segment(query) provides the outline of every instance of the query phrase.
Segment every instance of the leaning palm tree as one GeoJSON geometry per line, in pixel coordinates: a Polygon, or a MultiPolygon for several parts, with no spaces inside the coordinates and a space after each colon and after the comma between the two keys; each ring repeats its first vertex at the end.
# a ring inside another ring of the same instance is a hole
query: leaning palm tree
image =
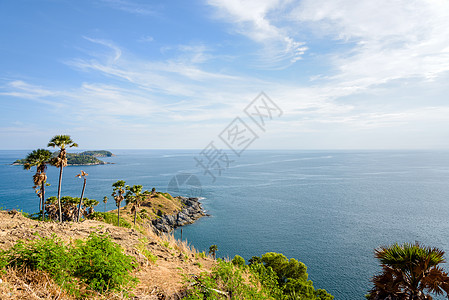
{"type": "Polygon", "coordinates": [[[121,203],[124,199],[123,193],[124,194],[125,192],[125,188],[124,190],[125,185],[125,181],[121,180],[118,181],[112,184],[113,188],[113,190],[112,197],[115,199],[117,208],[118,208],[118,217],[117,226],[121,227],[120,226],[120,207],[121,203]]]}
{"type": "Polygon", "coordinates": [[[88,175],[89,174],[81,170],[80,174],[77,174],[76,177],[80,178],[82,177],[84,179],[83,186],[81,194],[80,201],[78,208],[78,212],[77,221],[78,223],[80,220],[81,211],[81,207],[83,200],[84,194],[87,181],[86,175],[87,177],[88,175]]]}
{"type": "Polygon", "coordinates": [[[58,196],[59,219],[61,223],[62,221],[61,196],[61,189],[62,179],[63,167],[67,166],[67,155],[66,148],[77,147],[79,145],[72,141],[69,135],[55,135],[50,141],[47,146],[50,147],[56,148],[56,147],[60,149],[58,156],[53,159],[52,164],[56,167],[60,169],[59,175],[58,196]]]}
{"type": "Polygon", "coordinates": [[[47,178],[46,174],[47,162],[48,164],[52,155],[50,151],[43,149],[37,149],[28,154],[26,158],[25,157],[24,169],[29,170],[31,167],[36,166],[36,172],[33,178],[34,185],[33,187],[38,195],[40,199],[39,207],[39,211],[42,211],[42,220],[44,220],[44,215],[45,187],[47,178]]]}
{"type": "Polygon", "coordinates": [[[406,243],[402,245],[395,244],[387,247],[381,247],[375,250],[375,256],[381,263],[382,273],[373,277],[372,281],[374,285],[369,294],[368,299],[376,300],[385,299],[399,299],[410,300],[421,299],[425,300],[432,299],[430,292],[439,295],[446,293],[449,298],[449,275],[438,265],[445,262],[443,256],[445,252],[437,248],[424,247],[418,243],[412,244],[406,243]]]}

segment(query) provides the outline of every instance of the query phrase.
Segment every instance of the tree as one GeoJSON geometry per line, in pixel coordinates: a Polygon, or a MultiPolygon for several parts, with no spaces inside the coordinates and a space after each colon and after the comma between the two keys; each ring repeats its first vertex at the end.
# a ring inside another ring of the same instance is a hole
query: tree
{"type": "Polygon", "coordinates": [[[48,164],[52,155],[50,151],[43,149],[37,149],[28,154],[26,158],[25,157],[24,169],[29,170],[34,166],[36,166],[36,172],[33,178],[34,185],[33,187],[36,191],[37,194],[40,199],[39,207],[39,211],[42,211],[42,220],[44,220],[44,214],[45,208],[44,210],[45,194],[45,187],[47,178],[46,174],[47,162],[48,164]]]}
{"type": "Polygon", "coordinates": [[[78,223],[80,221],[81,209],[81,207],[83,200],[86,184],[87,180],[86,177],[89,174],[81,170],[80,174],[77,174],[76,177],[80,178],[82,177],[84,179],[83,186],[81,194],[80,201],[78,208],[78,212],[77,221],[78,223]]]}
{"type": "Polygon", "coordinates": [[[131,212],[135,213],[134,214],[134,225],[135,227],[136,223],[137,210],[140,206],[144,198],[145,197],[149,195],[149,192],[147,191],[142,192],[143,185],[133,185],[132,187],[126,186],[126,188],[127,192],[125,196],[126,202],[128,204],[132,204],[131,212]]]}
{"type": "Polygon", "coordinates": [[[104,207],[104,212],[106,212],[106,206],[108,199],[108,197],[106,196],[103,197],[103,202],[105,206],[104,207]]]}
{"type": "Polygon", "coordinates": [[[61,223],[62,221],[61,197],[61,191],[62,177],[63,169],[67,164],[67,155],[66,148],[77,147],[79,145],[72,141],[69,135],[55,135],[50,141],[47,146],[50,147],[56,148],[56,147],[60,149],[58,156],[52,160],[52,165],[60,169],[59,175],[58,194],[58,199],[59,219],[61,223]]]}
{"type": "Polygon", "coordinates": [[[115,199],[117,208],[118,208],[118,226],[120,226],[120,205],[124,198],[123,194],[125,193],[125,188],[124,190],[125,185],[125,181],[121,180],[118,181],[112,184],[113,188],[113,190],[112,197],[115,199]]]}
{"type": "Polygon", "coordinates": [[[408,299],[412,300],[419,299],[433,299],[429,293],[434,293],[438,295],[445,293],[449,298],[449,275],[438,265],[445,262],[444,257],[444,251],[437,248],[424,247],[418,243],[413,244],[407,243],[400,245],[396,244],[389,246],[381,247],[375,250],[375,257],[380,261],[382,269],[382,273],[373,277],[372,281],[374,285],[367,298],[372,300],[389,299],[408,299]]]}
{"type": "Polygon", "coordinates": [[[218,249],[217,245],[211,245],[209,248],[209,254],[212,254],[213,256],[214,261],[216,258],[216,251],[218,251],[218,249]]]}

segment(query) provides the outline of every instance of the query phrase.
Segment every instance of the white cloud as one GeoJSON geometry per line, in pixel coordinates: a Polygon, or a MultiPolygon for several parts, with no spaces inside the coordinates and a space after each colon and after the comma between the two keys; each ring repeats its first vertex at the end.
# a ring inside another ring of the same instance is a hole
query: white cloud
{"type": "Polygon", "coordinates": [[[428,80],[449,71],[449,2],[440,0],[391,1],[347,0],[332,1],[316,0],[303,0],[291,14],[291,18],[297,21],[299,25],[308,26],[320,31],[322,36],[346,42],[353,45],[352,50],[341,53],[333,53],[333,63],[338,72],[335,77],[341,84],[365,87],[403,78],[421,77],[428,80]]]}
{"type": "Polygon", "coordinates": [[[300,59],[307,49],[304,43],[296,41],[288,32],[287,28],[277,27],[270,18],[271,14],[275,14],[274,19],[282,18],[282,13],[279,15],[279,9],[291,1],[275,0],[250,0],[246,1],[232,0],[207,0],[208,4],[217,8],[219,17],[227,21],[233,25],[235,31],[263,45],[263,49],[258,52],[260,67],[265,68],[280,68],[288,66],[300,59]]]}

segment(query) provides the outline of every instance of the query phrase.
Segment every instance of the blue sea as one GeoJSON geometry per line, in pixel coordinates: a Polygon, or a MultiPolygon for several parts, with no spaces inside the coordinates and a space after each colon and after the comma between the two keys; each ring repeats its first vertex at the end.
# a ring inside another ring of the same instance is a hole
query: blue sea
{"type": "MultiPolygon", "coordinates": [[[[324,288],[338,299],[362,299],[371,286],[369,280],[380,269],[372,253],[380,245],[417,241],[445,250],[449,255],[449,151],[246,151],[239,157],[228,153],[231,162],[207,173],[193,158],[199,156],[200,150],[111,150],[116,156],[104,160],[115,163],[110,165],[65,167],[61,194],[80,197],[82,181],[74,176],[82,170],[88,173],[85,196],[101,201],[96,210],[101,211],[105,209],[101,200],[112,192],[111,184],[120,178],[130,185],[142,184],[146,190],[154,187],[159,191],[174,190],[168,183],[178,175],[188,181],[178,180],[179,194],[201,196],[205,209],[211,215],[183,228],[183,238],[202,251],[215,243],[220,257],[232,257],[238,253],[246,259],[271,251],[280,252],[290,258],[295,258],[307,264],[309,276],[316,288],[324,288]]],[[[7,209],[17,208],[27,212],[37,212],[39,201],[32,188],[32,171],[25,171],[22,167],[9,165],[16,159],[25,157],[29,151],[4,151],[0,152],[0,207],[7,209]]],[[[50,186],[47,190],[47,196],[56,195],[58,180],[58,170],[50,166],[47,173],[50,186]]],[[[115,209],[115,201],[109,200],[106,209],[115,209]]],[[[178,229],[174,234],[179,237],[178,229]]]]}

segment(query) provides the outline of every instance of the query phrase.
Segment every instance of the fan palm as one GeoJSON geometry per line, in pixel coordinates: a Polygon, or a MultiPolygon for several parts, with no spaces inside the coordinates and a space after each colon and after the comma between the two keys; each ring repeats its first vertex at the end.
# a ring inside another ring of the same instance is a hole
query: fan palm
{"type": "Polygon", "coordinates": [[[446,293],[449,296],[449,275],[438,265],[445,262],[444,257],[444,251],[437,248],[424,247],[418,243],[412,244],[406,243],[402,245],[395,244],[387,247],[381,247],[375,250],[375,256],[381,263],[382,269],[382,273],[373,277],[372,281],[375,285],[370,292],[368,299],[378,300],[383,299],[408,299],[412,300],[419,299],[432,299],[430,292],[439,295],[446,293]]]}
{"type": "Polygon", "coordinates": [[[56,147],[60,149],[58,156],[53,159],[52,164],[56,167],[60,169],[59,175],[58,196],[59,219],[61,223],[62,221],[61,197],[61,191],[62,177],[63,169],[67,164],[67,155],[66,148],[77,147],[79,145],[72,141],[69,135],[55,135],[50,141],[47,146],[50,147],[56,148],[56,147]]]}
{"type": "Polygon", "coordinates": [[[26,158],[25,157],[24,169],[28,170],[32,168],[30,167],[36,166],[36,172],[33,178],[34,185],[33,187],[36,191],[40,199],[39,207],[39,211],[42,211],[42,220],[44,219],[44,215],[45,187],[47,178],[46,174],[47,162],[48,164],[52,155],[50,151],[43,149],[37,149],[28,154],[26,158]]]}
{"type": "Polygon", "coordinates": [[[131,203],[132,205],[131,212],[135,213],[134,214],[134,225],[136,225],[137,210],[140,206],[141,205],[144,198],[149,196],[151,192],[145,191],[142,194],[142,185],[134,185],[131,187],[127,186],[126,188],[128,191],[125,196],[126,202],[127,204],[131,203]]]}
{"type": "Polygon", "coordinates": [[[78,211],[77,222],[79,222],[81,213],[81,207],[83,200],[85,189],[87,181],[86,175],[87,177],[88,175],[89,174],[81,170],[80,174],[77,174],[76,177],[80,178],[82,177],[84,179],[83,186],[80,199],[80,202],[78,207],[78,211]]]}
{"type": "Polygon", "coordinates": [[[216,257],[216,251],[218,251],[218,249],[217,245],[213,244],[215,245],[211,245],[209,248],[209,254],[212,254],[213,256],[214,261],[216,257]]]}
{"type": "Polygon", "coordinates": [[[103,202],[105,206],[104,208],[104,212],[106,212],[106,206],[108,199],[108,197],[106,196],[103,197],[103,202]]]}
{"type": "Polygon", "coordinates": [[[117,226],[120,226],[120,207],[121,203],[124,199],[123,193],[124,195],[125,191],[125,188],[124,190],[125,185],[125,181],[121,180],[118,181],[112,184],[113,188],[113,190],[112,197],[115,199],[117,208],[118,208],[118,219],[117,226]]]}

